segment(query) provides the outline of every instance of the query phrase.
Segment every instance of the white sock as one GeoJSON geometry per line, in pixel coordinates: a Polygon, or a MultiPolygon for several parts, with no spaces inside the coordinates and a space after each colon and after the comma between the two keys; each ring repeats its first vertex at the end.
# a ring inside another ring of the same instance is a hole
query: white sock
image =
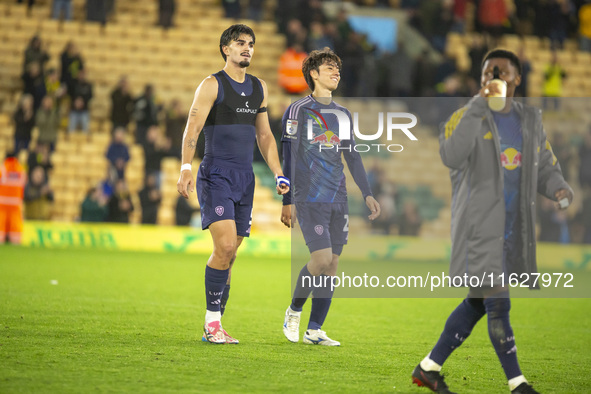
{"type": "Polygon", "coordinates": [[[430,352],[420,363],[421,368],[426,371],[437,371],[437,372],[441,371],[442,367],[442,366],[436,363],[432,360],[429,358],[430,354],[430,352]]]}
{"type": "Polygon", "coordinates": [[[221,321],[221,312],[219,311],[211,311],[207,310],[206,312],[205,319],[205,323],[208,324],[215,321],[221,321]]]}
{"type": "Polygon", "coordinates": [[[519,376],[518,376],[509,380],[508,383],[510,390],[512,391],[517,388],[520,384],[525,383],[527,383],[527,381],[524,376],[525,375],[521,375],[519,376]]]}
{"type": "Polygon", "coordinates": [[[292,307],[289,307],[288,310],[288,314],[290,315],[294,315],[298,316],[301,315],[301,311],[295,311],[290,308],[292,307]]]}

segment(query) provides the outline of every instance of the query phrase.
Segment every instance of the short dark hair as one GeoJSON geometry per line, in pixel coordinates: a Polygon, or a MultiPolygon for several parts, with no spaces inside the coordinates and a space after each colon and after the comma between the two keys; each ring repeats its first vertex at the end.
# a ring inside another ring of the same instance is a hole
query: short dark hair
{"type": "Polygon", "coordinates": [[[484,57],[481,65],[481,69],[483,68],[486,61],[493,58],[504,58],[509,60],[517,70],[520,76],[522,72],[522,68],[521,63],[519,59],[516,54],[510,51],[506,50],[499,49],[495,49],[488,52],[484,57]]]}
{"type": "Polygon", "coordinates": [[[234,40],[238,40],[241,34],[246,34],[252,37],[254,43],[256,39],[254,32],[250,27],[243,24],[234,24],[225,30],[222,34],[220,38],[220,42],[219,46],[220,52],[225,62],[226,60],[226,56],[223,51],[223,46],[227,46],[234,40]]]}
{"type": "Polygon", "coordinates": [[[314,82],[310,74],[310,71],[313,70],[319,71],[319,67],[324,64],[334,62],[340,70],[342,67],[342,62],[338,55],[336,55],[330,48],[326,47],[321,50],[315,50],[311,52],[308,56],[303,62],[302,67],[302,71],[306,82],[312,91],[314,90],[315,86],[314,82]]]}

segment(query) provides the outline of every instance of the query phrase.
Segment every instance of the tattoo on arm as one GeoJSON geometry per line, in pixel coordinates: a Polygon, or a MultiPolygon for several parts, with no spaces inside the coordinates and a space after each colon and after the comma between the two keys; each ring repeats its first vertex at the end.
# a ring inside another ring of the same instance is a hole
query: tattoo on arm
{"type": "Polygon", "coordinates": [[[190,111],[190,115],[191,117],[195,117],[197,114],[197,110],[196,108],[192,108],[190,111]]]}
{"type": "Polygon", "coordinates": [[[192,149],[195,149],[196,147],[196,141],[195,139],[191,139],[187,142],[187,146],[192,149]]]}

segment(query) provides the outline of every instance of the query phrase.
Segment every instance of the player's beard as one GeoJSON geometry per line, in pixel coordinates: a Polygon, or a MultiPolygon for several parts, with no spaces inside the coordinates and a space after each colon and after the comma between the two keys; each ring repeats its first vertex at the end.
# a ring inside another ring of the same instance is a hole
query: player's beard
{"type": "Polygon", "coordinates": [[[244,68],[249,67],[250,63],[250,61],[246,60],[242,60],[244,61],[239,62],[239,66],[242,68],[244,68]]]}

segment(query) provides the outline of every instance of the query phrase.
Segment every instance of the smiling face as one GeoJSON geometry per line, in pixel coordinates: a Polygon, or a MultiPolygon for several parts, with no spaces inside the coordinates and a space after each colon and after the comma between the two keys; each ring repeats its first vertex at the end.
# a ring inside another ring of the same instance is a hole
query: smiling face
{"type": "Polygon", "coordinates": [[[515,88],[521,84],[521,77],[519,74],[517,69],[509,59],[505,58],[490,58],[483,64],[481,79],[481,86],[487,85],[494,77],[494,70],[495,66],[499,68],[499,77],[507,83],[507,97],[513,97],[515,92],[515,88]]]}
{"type": "Polygon", "coordinates": [[[236,64],[243,68],[248,67],[254,52],[254,41],[253,37],[247,34],[241,34],[236,40],[232,40],[228,45],[222,47],[223,52],[227,58],[227,62],[231,62],[236,64]]]}
{"type": "Polygon", "coordinates": [[[337,89],[340,79],[340,70],[338,66],[335,62],[329,60],[324,63],[318,67],[318,71],[316,70],[311,70],[310,72],[315,86],[315,90],[321,89],[325,89],[331,92],[337,89]]]}

